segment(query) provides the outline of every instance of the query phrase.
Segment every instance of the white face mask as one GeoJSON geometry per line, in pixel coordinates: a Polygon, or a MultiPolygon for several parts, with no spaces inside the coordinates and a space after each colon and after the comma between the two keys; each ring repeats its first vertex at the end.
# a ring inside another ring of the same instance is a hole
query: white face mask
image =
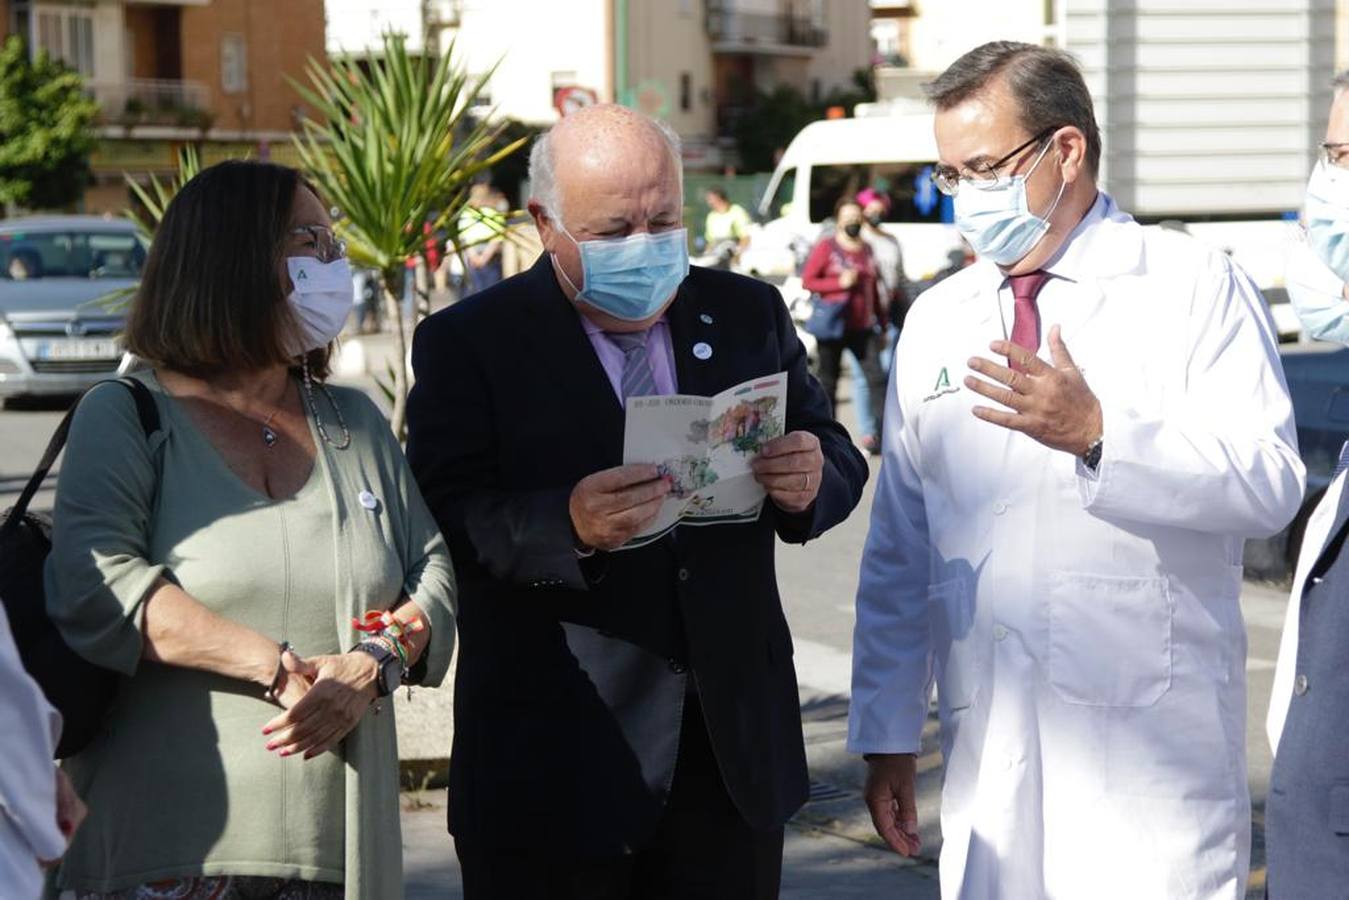
{"type": "Polygon", "coordinates": [[[340,334],[353,305],[354,295],[352,276],[348,260],[344,257],[326,263],[312,257],[287,257],[288,272],[294,288],[287,298],[298,327],[298,333],[287,345],[287,353],[295,357],[326,346],[340,334]]]}
{"type": "Polygon", "coordinates": [[[961,233],[977,254],[1003,266],[1011,266],[1023,259],[1034,249],[1051,227],[1050,220],[1066,189],[1066,182],[1062,182],[1054,201],[1044,215],[1036,215],[1030,210],[1027,189],[1027,181],[1045,157],[1053,143],[1048,142],[1026,174],[1002,178],[988,185],[977,181],[963,181],[954,200],[955,222],[961,233]]]}
{"type": "Polygon", "coordinates": [[[1317,163],[1310,177],[1306,194],[1305,217],[1309,241],[1321,260],[1342,279],[1349,281],[1349,171],[1322,161],[1317,163]]]}

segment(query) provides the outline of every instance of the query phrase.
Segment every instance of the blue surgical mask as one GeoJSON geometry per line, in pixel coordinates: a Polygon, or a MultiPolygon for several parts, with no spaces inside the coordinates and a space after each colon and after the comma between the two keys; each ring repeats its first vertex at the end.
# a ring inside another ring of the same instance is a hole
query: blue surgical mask
{"type": "Polygon", "coordinates": [[[657,314],[675,292],[689,272],[686,228],[656,234],[640,233],[624,238],[578,242],[564,229],[559,229],[578,246],[583,272],[582,284],[578,290],[555,259],[555,267],[561,276],[576,293],[576,300],[617,319],[632,322],[644,321],[657,314]]]}
{"type": "Polygon", "coordinates": [[[1043,216],[1037,216],[1029,211],[1026,186],[1027,180],[1044,158],[1051,144],[1047,144],[1026,174],[1000,179],[994,184],[963,179],[954,200],[955,224],[977,254],[1003,266],[1012,266],[1030,253],[1050,228],[1049,218],[1057,207],[1066,187],[1066,182],[1062,184],[1052,206],[1043,216]]]}
{"type": "Polygon", "coordinates": [[[1330,291],[1299,282],[1289,281],[1286,286],[1290,303],[1308,334],[1314,339],[1349,345],[1349,303],[1340,291],[1330,291]]]}
{"type": "Polygon", "coordinates": [[[1313,170],[1307,188],[1305,215],[1309,242],[1318,257],[1343,280],[1349,281],[1349,171],[1327,164],[1323,159],[1313,170]]]}

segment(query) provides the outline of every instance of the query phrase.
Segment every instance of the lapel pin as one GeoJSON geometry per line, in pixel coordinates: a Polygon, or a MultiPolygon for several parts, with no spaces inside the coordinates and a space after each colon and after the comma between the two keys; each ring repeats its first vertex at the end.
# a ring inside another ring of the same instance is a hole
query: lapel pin
{"type": "Polygon", "coordinates": [[[699,317],[700,321],[704,324],[713,324],[714,320],[712,316],[706,313],[702,313],[699,317]]]}
{"type": "Polygon", "coordinates": [[[358,500],[361,506],[366,509],[372,511],[376,509],[378,505],[378,499],[369,490],[362,490],[358,496],[358,500]]]}
{"type": "Polygon", "coordinates": [[[713,350],[711,346],[704,342],[699,342],[693,346],[692,350],[693,354],[697,359],[705,361],[709,359],[713,354],[713,350]]]}

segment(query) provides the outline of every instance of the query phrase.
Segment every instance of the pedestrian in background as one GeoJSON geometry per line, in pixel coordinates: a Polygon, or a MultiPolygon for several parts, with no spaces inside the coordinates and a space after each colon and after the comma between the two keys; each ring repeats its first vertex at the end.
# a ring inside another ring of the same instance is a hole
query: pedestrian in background
{"type": "MultiPolygon", "coordinates": [[[[1275,753],[1266,806],[1267,891],[1273,900],[1341,896],[1349,885],[1349,743],[1349,556],[1343,549],[1349,530],[1349,500],[1345,485],[1349,448],[1346,444],[1327,490],[1307,523],[1286,617],[1267,720],[1268,737],[1275,753]]],[[[1291,301],[1305,328],[1314,338],[1349,345],[1349,141],[1349,71],[1333,80],[1334,98],[1319,159],[1309,180],[1304,213],[1305,231],[1289,255],[1286,280],[1291,301]]]]}
{"type": "Polygon", "coordinates": [[[901,333],[885,420],[885,455],[859,578],[848,747],[868,760],[866,798],[877,832],[900,854],[920,851],[914,794],[916,761],[935,677],[942,731],[941,886],[946,899],[1019,900],[1042,897],[1229,899],[1245,894],[1251,839],[1246,757],[1245,633],[1239,603],[1243,541],[1279,532],[1300,508],[1304,472],[1272,327],[1259,290],[1227,257],[1184,235],[1141,227],[1096,188],[1101,143],[1090,94],[1072,57],[1056,49],[999,41],[969,51],[933,82],[938,187],[954,200],[955,222],[980,259],[918,298],[901,333]]]}
{"type": "Polygon", "coordinates": [[[902,326],[910,301],[908,280],[905,272],[901,245],[896,237],[883,228],[892,208],[891,198],[887,195],[868,187],[858,194],[858,203],[862,205],[863,221],[862,237],[871,250],[878,276],[882,302],[887,312],[887,344],[892,346],[902,326]]]}
{"type": "Polygon", "coordinates": [[[706,215],[703,235],[707,252],[711,253],[720,245],[728,245],[732,248],[730,255],[732,259],[749,246],[751,218],[746,210],[740,205],[732,202],[724,188],[715,185],[705,192],[705,201],[710,209],[706,215]]]}
{"type": "Polygon", "coordinates": [[[414,339],[415,386],[409,399],[409,459],[454,555],[462,593],[448,817],[468,899],[767,900],[778,896],[785,822],[807,799],[808,785],[792,650],[773,568],[776,538],[802,543],[845,519],[859,500],[868,470],[806,368],[806,355],[776,288],[748,277],[689,265],[678,137],[642,114],[611,104],[574,111],[538,140],[530,157],[531,209],[547,253],[531,270],[424,320],[414,339]],[[747,379],[786,372],[788,384],[782,436],[766,443],[753,469],[768,495],[758,520],[735,525],[683,528],[637,548],[621,549],[658,511],[671,486],[652,465],[622,465],[626,398],[664,394],[714,395],[747,379]]]}
{"type": "Polygon", "coordinates": [[[65,641],[84,658],[124,676],[103,732],[65,765],[92,811],[57,872],[56,885],[86,900],[130,900],[143,897],[386,898],[402,895],[397,747],[389,694],[404,680],[438,683],[447,670],[454,636],[453,583],[448,554],[382,414],[361,391],[325,386],[332,344],[352,306],[350,270],[319,197],[292,168],[234,160],[204,170],[173,197],[157,233],[125,329],[126,348],[153,367],[137,376],[154,395],[162,427],[147,441],[129,391],[114,385],[97,386],[81,400],[72,424],[56,491],[53,544],[45,573],[49,613],[65,641]]]}
{"type": "Polygon", "coordinates": [[[861,206],[848,195],[835,204],[835,232],[821,239],[812,250],[802,270],[803,287],[815,294],[811,330],[817,340],[820,382],[834,410],[843,354],[847,349],[862,371],[868,387],[864,405],[859,398],[855,403],[862,446],[872,454],[880,454],[880,430],[885,399],[885,373],[881,367],[879,334],[884,331],[887,319],[876,264],[869,245],[862,239],[863,219],[861,206]],[[817,328],[818,321],[828,323],[817,328]]]}
{"type": "Polygon", "coordinates": [[[466,285],[464,295],[466,297],[499,283],[503,277],[503,238],[509,206],[504,196],[486,182],[473,185],[467,207],[460,216],[459,236],[466,268],[466,285]]]}
{"type": "MultiPolygon", "coordinates": [[[[858,192],[857,199],[862,208],[864,223],[861,236],[871,251],[876,266],[882,306],[886,309],[886,325],[883,331],[878,330],[873,340],[883,374],[888,376],[896,340],[909,304],[908,288],[899,241],[882,227],[891,210],[891,201],[888,195],[870,187],[858,192]]],[[[854,398],[858,409],[871,410],[873,402],[870,384],[864,367],[854,359],[851,366],[854,398]]],[[[870,449],[873,454],[879,454],[880,449],[878,444],[870,449]]],[[[879,435],[879,425],[872,429],[879,435]]]]}

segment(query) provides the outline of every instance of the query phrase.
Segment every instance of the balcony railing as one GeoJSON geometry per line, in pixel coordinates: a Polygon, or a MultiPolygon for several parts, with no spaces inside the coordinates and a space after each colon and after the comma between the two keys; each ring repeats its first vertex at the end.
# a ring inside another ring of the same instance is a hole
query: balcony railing
{"type": "Polygon", "coordinates": [[[131,78],[117,83],[95,83],[91,85],[92,93],[101,106],[104,121],[132,126],[141,124],[158,125],[175,125],[183,127],[208,128],[212,118],[209,111],[211,100],[209,88],[199,82],[175,79],[151,79],[131,78]]]}
{"type": "Polygon", "coordinates": [[[761,46],[765,47],[818,48],[827,44],[828,32],[810,17],[784,13],[759,13],[742,11],[724,3],[708,2],[705,24],[709,37],[717,44],[745,47],[761,46]]]}

